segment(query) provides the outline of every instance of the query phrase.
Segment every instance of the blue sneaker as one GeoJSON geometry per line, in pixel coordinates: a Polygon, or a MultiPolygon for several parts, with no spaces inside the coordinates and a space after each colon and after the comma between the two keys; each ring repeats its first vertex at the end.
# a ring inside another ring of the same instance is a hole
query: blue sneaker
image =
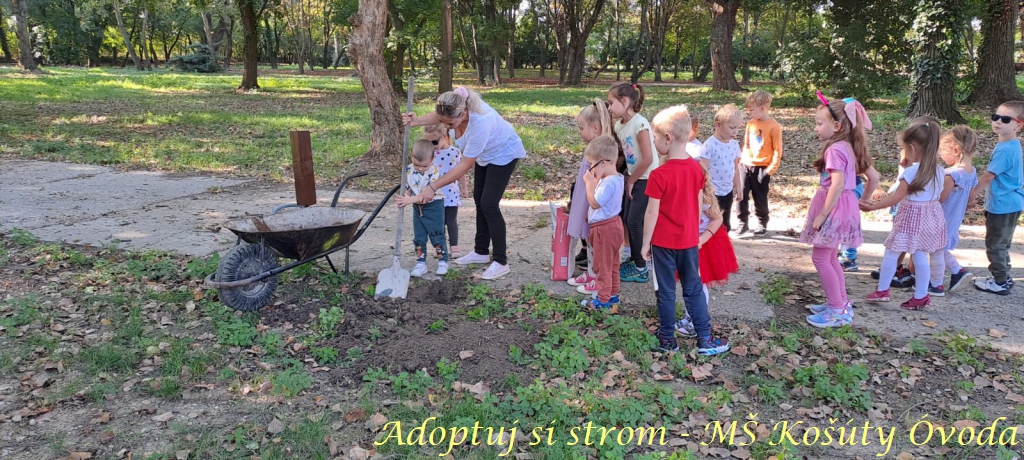
{"type": "Polygon", "coordinates": [[[612,295],[610,298],[608,303],[611,305],[619,305],[621,304],[619,295],[612,295]]]}
{"type": "Polygon", "coordinates": [[[615,305],[610,301],[606,303],[602,302],[597,299],[593,299],[589,301],[584,301],[584,305],[600,311],[609,310],[615,305]]]}
{"type": "Polygon", "coordinates": [[[648,267],[638,268],[634,264],[633,271],[627,276],[620,276],[620,282],[632,282],[645,283],[649,281],[650,275],[648,267]]]}
{"type": "Polygon", "coordinates": [[[830,308],[817,314],[806,316],[806,321],[811,325],[819,328],[840,327],[844,325],[852,324],[852,310],[848,307],[841,313],[836,313],[830,308]]]}
{"type": "MultiPolygon", "coordinates": [[[[808,305],[807,308],[813,313],[818,314],[824,312],[829,307],[825,304],[816,304],[812,305],[808,305]]],[[[847,302],[846,306],[852,318],[854,313],[853,306],[855,305],[851,302],[847,302]]]]}
{"type": "Polygon", "coordinates": [[[841,266],[844,272],[858,272],[859,268],[856,260],[849,260],[849,259],[841,262],[841,266]]]}
{"type": "Polygon", "coordinates": [[[668,337],[662,337],[661,334],[656,332],[655,335],[658,337],[659,343],[658,347],[650,350],[656,352],[675,352],[679,350],[677,342],[674,336],[668,337]]]}
{"type": "Polygon", "coordinates": [[[698,337],[698,355],[709,356],[724,353],[730,349],[728,340],[711,336],[706,337],[698,337]]]}
{"type": "Polygon", "coordinates": [[[620,275],[620,279],[623,279],[633,274],[637,269],[634,262],[632,260],[628,260],[620,264],[619,271],[620,275]]]}

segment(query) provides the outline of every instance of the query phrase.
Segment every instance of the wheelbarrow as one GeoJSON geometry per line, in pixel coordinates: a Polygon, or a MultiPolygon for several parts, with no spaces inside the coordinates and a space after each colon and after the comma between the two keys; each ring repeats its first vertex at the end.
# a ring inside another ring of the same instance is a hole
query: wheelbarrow
{"type": "Polygon", "coordinates": [[[238,311],[254,311],[264,306],[277,289],[279,274],[323,257],[334,272],[338,272],[328,255],[345,249],[345,273],[349,274],[349,248],[363,233],[389,200],[398,191],[399,185],[392,188],[371,213],[366,221],[362,222],[366,215],[365,211],[336,207],[342,190],[351,179],[368,175],[362,172],[345,178],[339,186],[329,207],[303,207],[293,204],[279,206],[268,216],[254,216],[231,221],[223,225],[238,236],[235,246],[221,259],[217,271],[204,279],[205,286],[217,289],[221,302],[238,311]],[[278,265],[278,257],[297,260],[283,266],[278,265]],[[286,212],[279,212],[288,208],[299,208],[286,212]]]}

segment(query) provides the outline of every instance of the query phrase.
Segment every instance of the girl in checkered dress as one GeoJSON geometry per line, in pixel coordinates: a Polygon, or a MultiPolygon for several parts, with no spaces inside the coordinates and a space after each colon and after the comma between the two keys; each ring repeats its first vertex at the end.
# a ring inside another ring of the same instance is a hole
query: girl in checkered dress
{"type": "Polygon", "coordinates": [[[861,203],[861,210],[871,211],[888,207],[900,203],[893,221],[893,228],[884,243],[885,249],[877,290],[865,298],[870,302],[886,302],[890,300],[889,287],[896,270],[897,258],[901,252],[911,253],[916,269],[915,291],[913,297],[900,305],[905,309],[920,310],[930,305],[929,282],[932,273],[944,274],[944,250],[946,246],[946,226],[942,207],[939,201],[943,188],[945,172],[938,163],[938,152],[941,130],[938,120],[933,117],[920,117],[913,120],[908,128],[898,134],[898,141],[903,152],[912,163],[899,177],[897,189],[885,199],[874,203],[861,203]]]}

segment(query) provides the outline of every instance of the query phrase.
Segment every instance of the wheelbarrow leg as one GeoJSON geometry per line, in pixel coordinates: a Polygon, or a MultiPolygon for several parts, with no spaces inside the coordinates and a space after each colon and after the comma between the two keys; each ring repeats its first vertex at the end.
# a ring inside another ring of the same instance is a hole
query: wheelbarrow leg
{"type": "Polygon", "coordinates": [[[338,271],[333,264],[329,256],[324,256],[324,258],[327,262],[334,273],[338,273],[338,271]]]}
{"type": "Polygon", "coordinates": [[[345,247],[345,275],[348,276],[350,275],[349,264],[349,247],[345,247]]]}

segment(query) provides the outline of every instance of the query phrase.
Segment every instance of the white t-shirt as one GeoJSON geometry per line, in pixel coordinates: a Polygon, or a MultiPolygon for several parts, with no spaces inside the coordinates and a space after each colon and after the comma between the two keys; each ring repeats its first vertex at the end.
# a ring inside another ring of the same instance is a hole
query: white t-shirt
{"type": "Polygon", "coordinates": [[[691,158],[699,160],[701,157],[701,152],[703,145],[697,138],[688,142],[686,146],[686,152],[691,158]]]}
{"type": "Polygon", "coordinates": [[[502,118],[493,108],[481,101],[483,113],[469,111],[469,120],[466,130],[460,138],[455,139],[455,145],[462,153],[465,158],[476,158],[476,164],[486,166],[492,163],[499,166],[507,165],[514,160],[525,157],[526,152],[521,139],[514,130],[511,124],[502,118]]]}
{"type": "MultiPolygon", "coordinates": [[[[921,191],[908,195],[906,199],[919,202],[934,201],[938,200],[942,192],[944,181],[944,171],[940,166],[936,166],[935,174],[936,178],[928,187],[921,191]]],[[[919,163],[915,163],[906,168],[900,178],[905,181],[910,185],[913,181],[919,171],[919,163]]]]}
{"type": "Polygon", "coordinates": [[[594,197],[600,207],[596,209],[590,207],[588,211],[588,223],[593,224],[598,223],[613,218],[618,218],[621,211],[623,192],[624,194],[624,177],[620,174],[614,174],[601,179],[597,185],[594,192],[594,197]]]}
{"type": "Polygon", "coordinates": [[[627,172],[632,176],[641,158],[641,154],[638,141],[638,134],[645,130],[650,144],[652,161],[646,172],[645,172],[637,179],[646,180],[651,172],[659,165],[659,158],[655,151],[653,130],[649,122],[642,115],[636,114],[625,124],[620,120],[615,123],[614,128],[622,146],[626,160],[627,172]]]}
{"type": "Polygon", "coordinates": [[[700,156],[702,160],[709,160],[708,168],[711,181],[715,189],[716,196],[725,196],[733,191],[736,168],[735,161],[740,158],[740,147],[736,140],[730,139],[728,143],[724,143],[712,135],[704,142],[700,156]]]}

